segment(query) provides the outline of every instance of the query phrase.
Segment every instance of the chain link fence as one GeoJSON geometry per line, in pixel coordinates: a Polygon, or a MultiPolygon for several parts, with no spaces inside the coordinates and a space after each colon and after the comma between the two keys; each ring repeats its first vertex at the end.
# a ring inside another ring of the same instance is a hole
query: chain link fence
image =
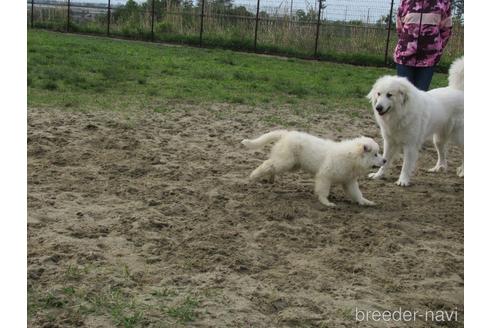
{"type": "MultiPolygon", "coordinates": [[[[159,42],[169,42],[258,52],[308,58],[323,59],[353,64],[382,66],[392,64],[392,53],[396,43],[395,18],[399,1],[395,0],[181,0],[150,0],[144,1],[124,0],[33,0],[27,2],[28,25],[33,28],[44,28],[52,30],[112,36],[159,42]]],[[[440,63],[441,70],[447,68],[454,58],[464,54],[464,25],[457,19],[453,27],[453,34],[440,63]]]]}

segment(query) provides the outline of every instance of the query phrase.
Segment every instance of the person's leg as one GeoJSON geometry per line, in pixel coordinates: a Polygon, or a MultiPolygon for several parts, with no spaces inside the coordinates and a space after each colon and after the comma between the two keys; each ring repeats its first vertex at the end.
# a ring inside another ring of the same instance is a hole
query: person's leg
{"type": "Polygon", "coordinates": [[[417,67],[415,71],[415,82],[413,83],[417,88],[421,90],[426,91],[428,90],[431,83],[434,71],[434,67],[417,67]]]}
{"type": "Polygon", "coordinates": [[[396,64],[397,71],[397,75],[401,77],[405,77],[413,84],[415,84],[415,67],[403,65],[401,64],[396,64]]]}

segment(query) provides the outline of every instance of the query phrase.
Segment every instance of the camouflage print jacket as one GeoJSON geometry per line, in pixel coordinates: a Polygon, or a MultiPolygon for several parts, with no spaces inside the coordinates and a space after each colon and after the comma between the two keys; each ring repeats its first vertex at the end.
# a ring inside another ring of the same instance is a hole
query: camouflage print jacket
{"type": "Polygon", "coordinates": [[[452,23],[451,10],[451,0],[401,0],[400,6],[398,10],[396,26],[399,39],[394,54],[394,61],[399,64],[417,67],[428,67],[436,65],[440,59],[451,34],[452,23]]]}

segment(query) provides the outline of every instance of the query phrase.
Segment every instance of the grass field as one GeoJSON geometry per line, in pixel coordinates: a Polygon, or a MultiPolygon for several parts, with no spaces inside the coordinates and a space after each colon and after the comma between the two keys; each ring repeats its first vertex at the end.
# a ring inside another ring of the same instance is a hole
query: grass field
{"type": "MultiPolygon", "coordinates": [[[[412,186],[403,190],[395,184],[400,162],[384,180],[360,179],[361,191],[378,206],[365,209],[348,201],[340,188],[334,188],[331,198],[338,206],[333,209],[324,208],[313,195],[313,178],[299,171],[278,178],[274,185],[248,182],[247,176],[266,156],[266,151],[249,151],[241,147],[240,140],[277,128],[293,128],[338,140],[366,134],[382,144],[366,95],[376,78],[393,70],[254,55],[228,51],[162,45],[32,30],[28,31],[28,222],[28,327],[280,327],[387,327],[387,322],[355,322],[354,309],[376,310],[401,308],[410,310],[457,311],[458,320],[451,322],[428,322],[418,319],[411,327],[463,327],[463,180],[453,174],[463,155],[459,149],[449,149],[450,171],[432,175],[425,170],[437,160],[432,145],[424,146],[412,186]]],[[[446,85],[446,75],[436,74],[432,86],[446,85]]]]}
{"type": "MultiPolygon", "coordinates": [[[[221,102],[271,107],[284,105],[300,111],[341,109],[354,110],[369,107],[365,97],[375,79],[381,75],[395,73],[389,69],[360,67],[322,62],[260,56],[229,51],[158,45],[146,43],[130,42],[95,37],[71,36],[43,31],[31,31],[28,35],[28,106],[68,108],[79,110],[97,109],[120,110],[149,108],[163,112],[171,101],[195,104],[221,102]]],[[[446,82],[445,75],[436,74],[432,86],[443,86],[446,82]]]]}

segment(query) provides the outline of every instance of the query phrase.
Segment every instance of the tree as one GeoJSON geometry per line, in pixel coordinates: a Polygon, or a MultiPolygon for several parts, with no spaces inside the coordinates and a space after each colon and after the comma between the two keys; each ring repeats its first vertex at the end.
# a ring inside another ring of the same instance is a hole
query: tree
{"type": "Polygon", "coordinates": [[[193,0],[183,0],[182,5],[183,3],[183,9],[187,10],[191,10],[193,7],[193,0]]]}
{"type": "MultiPolygon", "coordinates": [[[[187,3],[185,2],[187,1],[175,0],[154,0],[154,9],[156,19],[160,20],[163,16],[166,11],[173,10],[177,8],[186,8],[187,3]]],[[[142,8],[145,10],[150,11],[152,7],[152,2],[153,0],[147,0],[147,2],[142,4],[142,8]]]]}
{"type": "Polygon", "coordinates": [[[133,0],[128,0],[125,5],[116,9],[114,15],[116,21],[126,21],[135,22],[139,20],[139,15],[140,7],[138,3],[133,0]]]}
{"type": "Polygon", "coordinates": [[[233,7],[230,11],[229,13],[232,15],[244,17],[250,17],[254,16],[254,14],[248,11],[246,7],[242,6],[237,6],[239,7],[233,7]]]}
{"type": "Polygon", "coordinates": [[[352,20],[348,21],[348,24],[351,25],[361,26],[365,24],[364,23],[362,20],[352,20]]]}
{"type": "Polygon", "coordinates": [[[296,11],[296,14],[297,20],[302,21],[304,21],[306,18],[306,13],[304,12],[305,11],[300,9],[296,11]]]}
{"type": "MultiPolygon", "coordinates": [[[[376,24],[383,25],[388,25],[390,19],[390,15],[388,14],[380,17],[376,22],[376,24]]],[[[393,26],[396,24],[396,20],[397,12],[395,9],[393,12],[392,18],[392,22],[393,26]]]]}
{"type": "Polygon", "coordinates": [[[213,11],[218,13],[225,14],[229,13],[233,7],[232,0],[211,0],[213,1],[209,2],[210,5],[213,9],[213,11]]]}
{"type": "Polygon", "coordinates": [[[296,13],[296,17],[298,21],[302,22],[315,21],[317,18],[317,13],[313,8],[309,9],[307,13],[302,10],[297,10],[296,13]]]}

